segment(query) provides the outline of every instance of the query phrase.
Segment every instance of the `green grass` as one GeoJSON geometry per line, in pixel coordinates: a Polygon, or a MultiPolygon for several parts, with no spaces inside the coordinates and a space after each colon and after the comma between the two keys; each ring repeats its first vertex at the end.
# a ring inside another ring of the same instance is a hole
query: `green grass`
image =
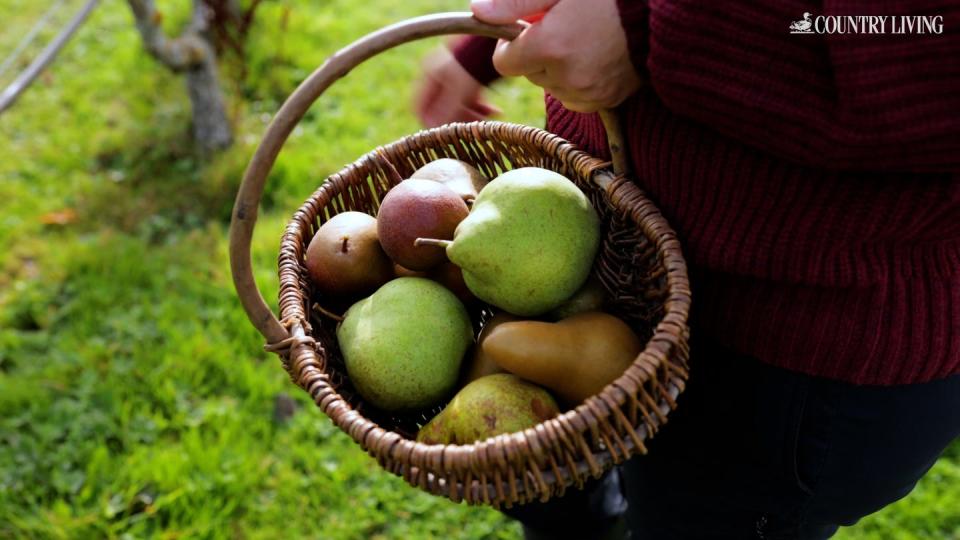
{"type": "MultiPolygon", "coordinates": [[[[296,84],[335,50],[367,32],[413,15],[463,8],[461,0],[377,0],[374,9],[350,0],[264,2],[249,44],[249,77],[239,82],[229,58],[222,67],[238,144],[211,159],[194,154],[187,139],[189,111],[182,80],[154,63],[142,49],[124,1],[105,0],[60,58],[0,121],[0,538],[518,538],[519,528],[493,510],[459,505],[420,492],[384,472],[329,422],[289,380],[240,310],[226,264],[226,228],[238,180],[269,118],[296,84]],[[289,421],[274,418],[275,401],[286,393],[300,406],[289,421]],[[50,213],[70,210],[77,218],[66,225],[46,224],[50,213]]],[[[275,261],[280,231],[294,208],[329,174],[368,150],[419,129],[407,106],[419,59],[437,40],[392,50],[357,69],[320,99],[289,141],[272,174],[253,248],[257,280],[268,300],[276,297],[275,261]]],[[[843,533],[842,538],[960,538],[960,455],[955,452],[939,462],[914,495],[843,533]]],[[[5,29],[0,34],[0,55],[11,49],[46,6],[31,0],[0,0],[5,29]]],[[[542,126],[542,101],[538,91],[517,82],[496,92],[511,121],[542,126]]],[[[186,0],[158,2],[171,12],[164,22],[173,30],[186,14],[186,0]]],[[[82,3],[72,0],[59,20],[82,3]]]]}

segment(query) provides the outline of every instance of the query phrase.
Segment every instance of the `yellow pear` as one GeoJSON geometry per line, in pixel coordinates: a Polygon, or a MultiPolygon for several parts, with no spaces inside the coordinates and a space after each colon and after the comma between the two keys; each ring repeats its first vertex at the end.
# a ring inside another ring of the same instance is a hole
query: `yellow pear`
{"type": "Polygon", "coordinates": [[[505,370],[544,387],[570,405],[574,405],[599,392],[608,384],[623,374],[643,348],[643,343],[625,322],[609,314],[594,311],[578,314],[554,323],[527,320],[501,323],[491,330],[479,346],[483,355],[492,359],[505,370]]]}

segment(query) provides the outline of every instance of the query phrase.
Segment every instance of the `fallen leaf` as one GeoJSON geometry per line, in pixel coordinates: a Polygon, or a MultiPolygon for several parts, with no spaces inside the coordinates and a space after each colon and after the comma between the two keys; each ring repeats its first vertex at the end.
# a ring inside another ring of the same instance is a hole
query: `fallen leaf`
{"type": "Polygon", "coordinates": [[[61,210],[51,212],[41,215],[39,219],[44,225],[56,225],[63,226],[68,225],[76,221],[77,217],[76,211],[70,208],[66,208],[61,210]]]}

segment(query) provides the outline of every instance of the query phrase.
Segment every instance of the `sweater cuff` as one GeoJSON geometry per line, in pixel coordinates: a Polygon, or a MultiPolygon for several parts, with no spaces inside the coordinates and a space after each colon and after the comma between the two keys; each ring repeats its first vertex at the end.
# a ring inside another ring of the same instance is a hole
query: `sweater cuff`
{"type": "Polygon", "coordinates": [[[458,63],[473,77],[483,85],[488,85],[500,78],[500,74],[495,70],[492,59],[498,39],[479,36],[464,36],[451,45],[451,52],[458,63]]]}
{"type": "Polygon", "coordinates": [[[621,24],[626,36],[629,54],[634,67],[641,76],[646,72],[646,64],[649,51],[649,9],[648,0],[617,0],[617,6],[619,11],[621,24]]]}

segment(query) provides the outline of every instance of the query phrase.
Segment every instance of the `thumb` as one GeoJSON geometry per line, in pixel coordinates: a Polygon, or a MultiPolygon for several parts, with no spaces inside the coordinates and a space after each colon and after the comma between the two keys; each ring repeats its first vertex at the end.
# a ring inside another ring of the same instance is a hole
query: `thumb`
{"type": "Polygon", "coordinates": [[[559,0],[472,0],[471,9],[475,17],[482,21],[493,24],[501,24],[512,23],[524,17],[545,11],[557,4],[559,0]]]}

